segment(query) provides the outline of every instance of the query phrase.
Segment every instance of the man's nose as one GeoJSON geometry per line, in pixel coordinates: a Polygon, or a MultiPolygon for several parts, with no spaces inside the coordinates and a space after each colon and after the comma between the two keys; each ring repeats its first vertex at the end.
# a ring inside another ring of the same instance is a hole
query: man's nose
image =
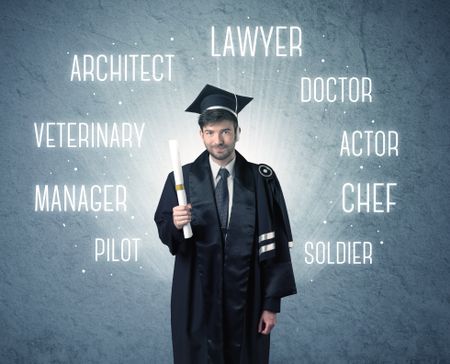
{"type": "Polygon", "coordinates": [[[220,144],[224,143],[223,142],[223,137],[221,133],[217,133],[215,139],[215,143],[220,144]]]}

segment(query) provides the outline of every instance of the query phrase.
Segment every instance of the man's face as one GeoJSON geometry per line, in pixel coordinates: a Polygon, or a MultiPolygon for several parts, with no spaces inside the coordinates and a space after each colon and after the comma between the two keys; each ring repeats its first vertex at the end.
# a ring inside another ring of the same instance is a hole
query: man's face
{"type": "Polygon", "coordinates": [[[213,123],[206,124],[200,132],[202,138],[206,148],[213,158],[219,161],[225,161],[227,162],[233,158],[236,141],[236,135],[233,122],[228,120],[224,120],[213,123]]]}

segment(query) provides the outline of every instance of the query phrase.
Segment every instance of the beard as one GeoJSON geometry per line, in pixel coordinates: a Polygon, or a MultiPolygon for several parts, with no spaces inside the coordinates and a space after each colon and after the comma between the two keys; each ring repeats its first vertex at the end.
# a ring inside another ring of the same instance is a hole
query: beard
{"type": "Polygon", "coordinates": [[[220,160],[225,160],[231,156],[233,154],[234,150],[234,144],[230,145],[214,146],[209,146],[205,145],[208,151],[215,159],[220,160]]]}

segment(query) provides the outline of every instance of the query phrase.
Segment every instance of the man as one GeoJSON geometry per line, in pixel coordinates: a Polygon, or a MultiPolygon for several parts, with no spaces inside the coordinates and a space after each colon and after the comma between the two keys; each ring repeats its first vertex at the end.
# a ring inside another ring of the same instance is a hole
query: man
{"type": "Polygon", "coordinates": [[[188,206],[178,206],[173,172],[168,175],[155,216],[155,220],[162,242],[168,246],[175,259],[171,306],[171,316],[174,359],[175,364],[235,364],[268,364],[270,332],[276,323],[276,315],[280,310],[280,298],[296,293],[296,289],[289,250],[292,244],[292,239],[287,211],[279,182],[269,166],[249,163],[234,149],[240,132],[236,115],[253,99],[233,94],[207,84],[187,111],[199,113],[200,135],[207,149],[193,162],[182,167],[188,206]],[[193,238],[184,239],[182,227],[191,222],[193,238]]]}

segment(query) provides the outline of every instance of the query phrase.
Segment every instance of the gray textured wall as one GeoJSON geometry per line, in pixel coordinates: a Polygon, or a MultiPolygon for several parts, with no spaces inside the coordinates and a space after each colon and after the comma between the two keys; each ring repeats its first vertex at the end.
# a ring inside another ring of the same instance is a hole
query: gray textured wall
{"type": "Polygon", "coordinates": [[[249,160],[271,164],[281,180],[291,217],[295,244],[291,250],[299,293],[283,301],[279,322],[272,336],[271,363],[326,362],[450,362],[449,209],[448,175],[449,163],[449,3],[442,1],[349,1],[147,2],[140,0],[127,2],[101,1],[2,1],[0,6],[1,78],[1,150],[0,341],[0,361],[6,363],[54,362],[93,363],[171,363],[169,304],[173,258],[158,239],[152,217],[169,167],[167,138],[183,140],[183,161],[189,162],[202,150],[194,117],[182,111],[206,82],[255,97],[240,119],[243,132],[238,148],[249,160]],[[37,149],[34,142],[33,123],[50,121],[146,122],[143,147],[130,150],[37,149]],[[72,54],[127,53],[175,53],[172,83],[70,83],[69,76],[72,54]],[[299,25],[303,31],[303,56],[299,58],[254,57],[214,58],[209,55],[209,29],[211,25],[299,25]],[[126,184],[129,193],[127,213],[78,213],[34,212],[35,184],[126,184]],[[329,103],[301,104],[298,99],[301,76],[369,76],[374,82],[373,103],[329,103]],[[389,214],[343,214],[340,204],[340,186],[345,182],[398,182],[393,197],[397,204],[389,214]],[[305,263],[305,241],[372,240],[373,265],[309,265],[305,263]],[[339,149],[342,130],[397,130],[400,136],[400,156],[394,157],[339,158],[339,149]],[[141,237],[138,262],[94,262],[93,250],[94,237],[141,237]]]}

